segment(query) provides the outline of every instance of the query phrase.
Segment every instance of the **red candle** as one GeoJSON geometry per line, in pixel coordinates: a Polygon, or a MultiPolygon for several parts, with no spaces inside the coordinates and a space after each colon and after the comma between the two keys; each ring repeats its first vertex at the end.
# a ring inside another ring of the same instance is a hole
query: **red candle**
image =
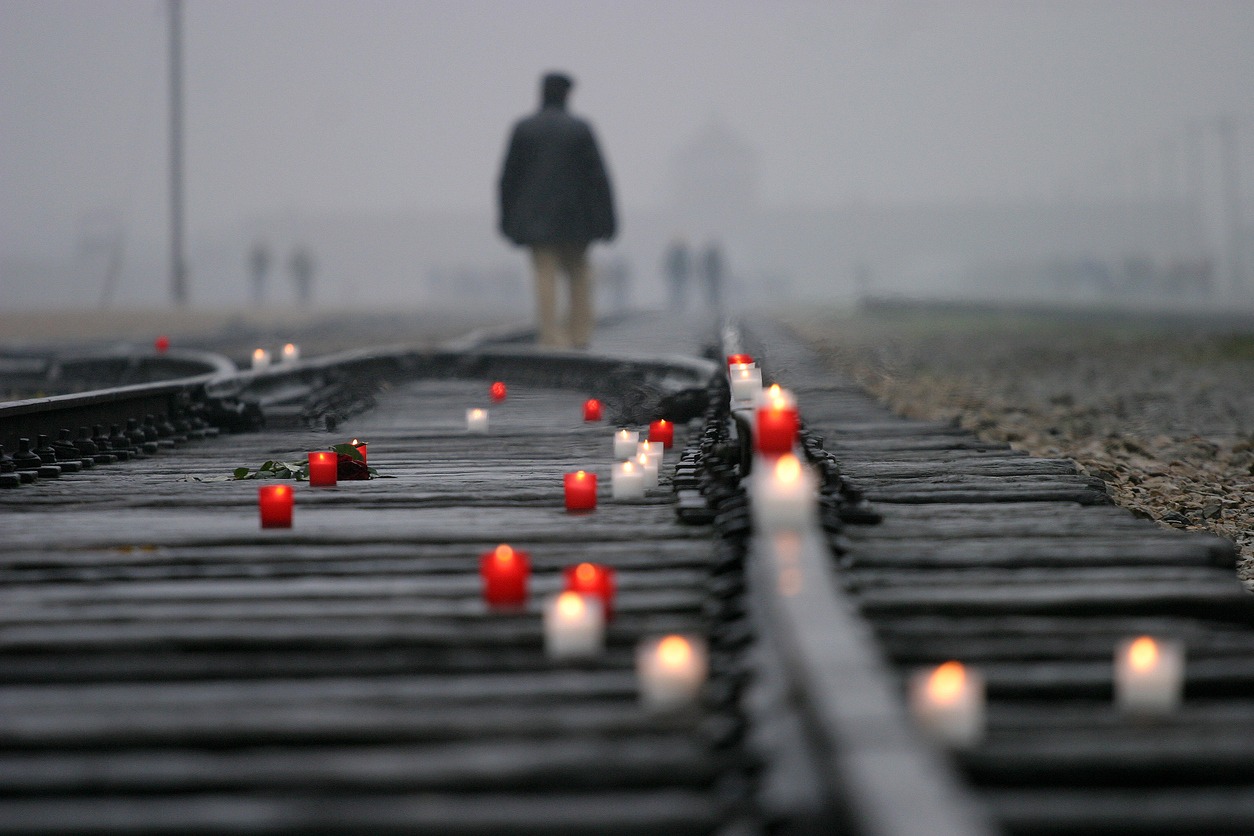
{"type": "Polygon", "coordinates": [[[351,442],[351,443],[357,450],[361,456],[362,465],[367,463],[368,442],[364,442],[354,437],[351,442]]]}
{"type": "Polygon", "coordinates": [[[799,431],[799,417],[796,409],[785,407],[772,407],[758,408],[756,418],[756,447],[759,452],[766,454],[784,454],[792,451],[799,431]]]}
{"type": "Polygon", "coordinates": [[[754,363],[753,358],[747,354],[738,353],[736,354],[727,355],[727,365],[744,364],[750,364],[754,363]]]}
{"type": "Polygon", "coordinates": [[[601,402],[596,399],[587,399],[583,406],[583,417],[585,421],[590,422],[601,421],[603,417],[603,412],[601,402]]]}
{"type": "Polygon", "coordinates": [[[565,474],[564,479],[565,506],[567,511],[586,511],[595,510],[597,502],[597,475],[581,470],[576,472],[565,474]]]}
{"type": "Polygon", "coordinates": [[[502,381],[496,381],[490,385],[490,397],[493,402],[500,402],[504,401],[507,395],[507,387],[502,381]]]}
{"type": "Polygon", "coordinates": [[[167,352],[170,346],[170,341],[167,335],[159,335],[154,341],[154,348],[157,353],[163,353],[167,352]]]}
{"type": "Polygon", "coordinates": [[[615,591],[615,573],[613,569],[602,565],[584,562],[572,567],[566,567],[563,571],[565,585],[564,590],[598,597],[601,601],[607,618],[612,615],[612,608],[615,591]]]}
{"type": "Polygon", "coordinates": [[[508,545],[502,544],[491,551],[483,554],[480,559],[480,572],[483,583],[483,593],[485,601],[492,607],[517,607],[525,604],[527,596],[527,587],[530,570],[529,555],[525,552],[517,551],[508,545]]]}
{"type": "Polygon", "coordinates": [[[665,448],[669,448],[673,446],[674,436],[674,424],[663,419],[659,419],[650,423],[648,436],[648,440],[652,442],[661,442],[665,448]]]}
{"type": "Polygon", "coordinates": [[[326,451],[308,453],[309,467],[309,485],[314,486],[333,486],[337,485],[338,454],[326,451]]]}
{"type": "Polygon", "coordinates": [[[281,484],[261,486],[258,491],[261,528],[288,528],[292,527],[293,509],[293,492],[290,485],[281,484]]]}

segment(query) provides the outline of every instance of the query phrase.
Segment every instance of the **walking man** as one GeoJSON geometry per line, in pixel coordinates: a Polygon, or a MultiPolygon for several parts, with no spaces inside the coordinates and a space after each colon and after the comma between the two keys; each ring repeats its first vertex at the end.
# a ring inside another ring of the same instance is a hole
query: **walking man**
{"type": "Polygon", "coordinates": [[[541,81],[541,109],[514,124],[499,181],[500,231],[515,244],[531,248],[534,272],[539,341],[540,346],[587,348],[593,329],[592,276],[586,249],[593,240],[611,240],[617,230],[611,184],[590,124],[566,111],[566,101],[574,80],[562,73],[547,73],[541,81]],[[567,316],[558,317],[558,271],[565,277],[569,300],[567,316]]]}

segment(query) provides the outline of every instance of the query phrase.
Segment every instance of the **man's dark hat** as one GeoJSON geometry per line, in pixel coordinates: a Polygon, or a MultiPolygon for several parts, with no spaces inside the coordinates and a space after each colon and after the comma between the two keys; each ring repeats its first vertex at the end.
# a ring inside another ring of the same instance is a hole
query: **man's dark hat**
{"type": "Polygon", "coordinates": [[[547,102],[558,101],[564,101],[567,94],[574,85],[573,79],[568,74],[557,72],[549,72],[544,75],[542,81],[542,99],[547,102]]]}

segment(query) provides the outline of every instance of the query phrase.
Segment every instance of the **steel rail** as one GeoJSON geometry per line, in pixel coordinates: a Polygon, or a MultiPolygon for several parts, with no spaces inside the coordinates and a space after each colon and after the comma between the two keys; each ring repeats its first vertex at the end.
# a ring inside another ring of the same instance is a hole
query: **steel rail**
{"type": "MultiPolygon", "coordinates": [[[[804,531],[773,535],[754,532],[749,539],[745,570],[747,590],[765,652],[778,656],[784,664],[777,666],[787,680],[782,687],[799,714],[810,756],[816,763],[824,789],[820,796],[823,807],[810,817],[876,836],[979,836],[996,833],[998,829],[962,785],[953,767],[920,739],[908,720],[884,659],[875,648],[873,637],[835,578],[830,551],[817,521],[804,531]]],[[[732,410],[732,419],[742,446],[741,460],[750,460],[752,409],[732,410]]],[[[742,329],[730,324],[721,331],[723,354],[746,353],[747,341],[742,329]]]]}

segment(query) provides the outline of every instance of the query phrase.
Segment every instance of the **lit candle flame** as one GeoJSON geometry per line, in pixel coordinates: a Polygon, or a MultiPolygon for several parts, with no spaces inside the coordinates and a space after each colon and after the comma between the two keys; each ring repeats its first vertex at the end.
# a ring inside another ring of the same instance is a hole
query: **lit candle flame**
{"type": "Polygon", "coordinates": [[[573,620],[582,617],[585,609],[585,604],[581,595],[574,592],[564,592],[559,597],[557,603],[557,609],[560,616],[564,619],[573,620]]]}
{"type": "Polygon", "coordinates": [[[632,462],[629,460],[623,462],[622,469],[625,474],[629,474],[634,472],[634,467],[632,462]]]}
{"type": "Polygon", "coordinates": [[[955,701],[964,689],[966,678],[966,672],[964,667],[961,663],[954,661],[949,661],[937,667],[929,677],[927,685],[927,693],[934,702],[941,703],[951,703],[955,701]]]}
{"type": "Polygon", "coordinates": [[[495,550],[495,557],[498,562],[507,563],[512,561],[516,555],[514,551],[508,544],[500,544],[495,550]]]}
{"type": "Polygon", "coordinates": [[[477,419],[483,417],[484,411],[480,408],[474,408],[471,413],[472,417],[477,419]]]}
{"type": "Polygon", "coordinates": [[[576,568],[575,573],[579,581],[586,583],[592,582],[596,576],[596,569],[591,563],[581,563],[576,568]]]}
{"type": "Polygon", "coordinates": [[[285,357],[291,357],[295,355],[296,351],[296,346],[292,343],[286,343],[283,348],[283,353],[285,357]]]}
{"type": "Polygon", "coordinates": [[[657,657],[663,667],[671,669],[680,669],[687,665],[692,656],[692,648],[686,639],[677,635],[670,635],[661,640],[657,647],[657,657]]]}
{"type": "Polygon", "coordinates": [[[291,492],[291,487],[286,485],[275,486],[275,495],[280,497],[285,496],[291,492]]]}
{"type": "Polygon", "coordinates": [[[259,361],[263,360],[266,356],[265,350],[261,348],[256,348],[253,353],[253,357],[255,361],[259,361]]]}
{"type": "Polygon", "coordinates": [[[575,478],[578,480],[583,480],[586,478],[586,474],[584,470],[580,470],[575,473],[575,478]]]}
{"type": "Polygon", "coordinates": [[[779,458],[775,466],[775,477],[779,482],[791,484],[797,481],[801,475],[801,466],[797,457],[791,454],[785,454],[779,458]]]}
{"type": "Polygon", "coordinates": [[[1134,671],[1143,672],[1150,670],[1157,665],[1159,654],[1158,646],[1153,639],[1144,636],[1135,640],[1130,646],[1128,652],[1128,661],[1130,666],[1134,671]]]}

